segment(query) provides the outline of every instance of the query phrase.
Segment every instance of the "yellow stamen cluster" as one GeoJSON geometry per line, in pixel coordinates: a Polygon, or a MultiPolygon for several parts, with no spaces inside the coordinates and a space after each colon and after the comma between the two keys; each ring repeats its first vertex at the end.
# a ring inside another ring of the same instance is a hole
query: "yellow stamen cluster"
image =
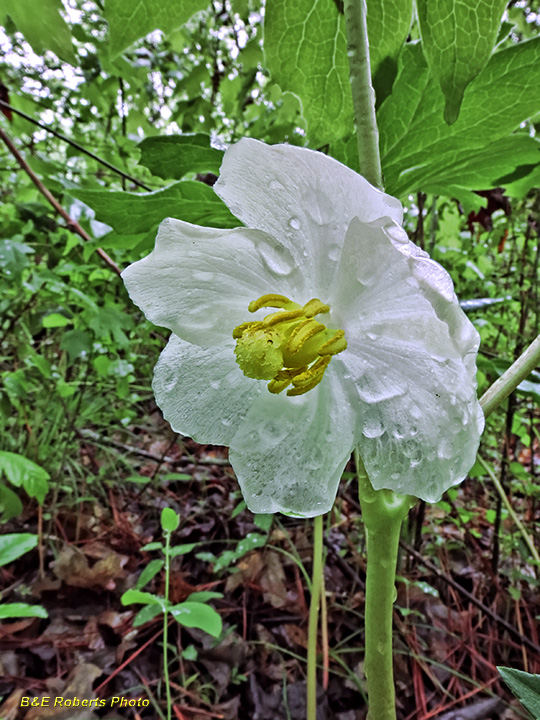
{"type": "Polygon", "coordinates": [[[313,318],[317,315],[328,313],[331,307],[314,298],[302,306],[279,294],[266,294],[249,304],[248,311],[255,312],[263,307],[278,308],[279,310],[266,316],[262,321],[245,322],[234,329],[233,336],[237,341],[235,351],[236,361],[246,376],[255,379],[269,380],[268,389],[271,393],[277,394],[288,388],[287,395],[291,396],[304,394],[320,383],[332,357],[346,349],[347,345],[344,331],[330,329],[313,318]]]}

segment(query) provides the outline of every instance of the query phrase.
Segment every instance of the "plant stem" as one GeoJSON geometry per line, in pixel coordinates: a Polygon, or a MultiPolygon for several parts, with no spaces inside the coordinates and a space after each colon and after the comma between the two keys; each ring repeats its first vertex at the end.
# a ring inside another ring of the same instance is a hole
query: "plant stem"
{"type": "Polygon", "coordinates": [[[505,399],[514,391],[517,387],[540,363],[540,334],[511,366],[507,369],[503,375],[495,381],[491,387],[486,391],[480,400],[480,404],[486,417],[505,399]]]}
{"type": "Polygon", "coordinates": [[[383,189],[382,172],[379,151],[379,138],[375,110],[375,96],[371,80],[371,73],[366,16],[367,12],[366,0],[344,0],[344,8],[351,88],[357,135],[358,151],[361,174],[376,187],[383,189]]]}
{"type": "Polygon", "coordinates": [[[501,483],[491,468],[479,453],[476,455],[478,460],[490,477],[498,493],[510,516],[518,528],[527,547],[538,566],[540,566],[540,555],[534,544],[533,540],[520,520],[513,508],[509,500],[501,483]]]}
{"type": "Polygon", "coordinates": [[[375,491],[372,487],[360,457],[356,451],[360,503],[367,536],[367,567],[365,613],[365,656],[364,667],[368,690],[370,720],[396,720],[392,640],[393,605],[395,598],[395,576],[401,525],[411,505],[411,498],[386,490],[375,491]]]}
{"type": "Polygon", "coordinates": [[[322,574],[323,570],[323,515],[314,518],[313,558],[311,598],[308,629],[307,670],[307,720],[316,720],[317,712],[317,684],[316,680],[317,658],[317,636],[322,574]]]}
{"type": "Polygon", "coordinates": [[[165,541],[164,556],[165,554],[165,606],[163,612],[163,672],[166,689],[167,705],[167,720],[171,720],[172,701],[171,696],[171,692],[169,680],[168,661],[168,617],[169,597],[170,575],[170,549],[171,531],[164,531],[165,541]]]}

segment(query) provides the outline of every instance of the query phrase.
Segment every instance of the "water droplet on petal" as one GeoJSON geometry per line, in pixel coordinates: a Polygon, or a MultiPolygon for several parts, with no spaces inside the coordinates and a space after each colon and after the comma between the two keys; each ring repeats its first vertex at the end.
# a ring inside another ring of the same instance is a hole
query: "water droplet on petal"
{"type": "Polygon", "coordinates": [[[331,261],[335,261],[339,260],[341,253],[341,246],[337,244],[331,245],[328,251],[328,256],[331,261]]]}
{"type": "Polygon", "coordinates": [[[392,433],[394,437],[395,438],[399,440],[404,438],[406,434],[406,432],[403,426],[397,423],[392,433]]]}
{"type": "Polygon", "coordinates": [[[266,243],[259,247],[259,252],[265,266],[273,273],[280,276],[286,276],[291,274],[295,266],[290,254],[286,248],[278,244],[272,246],[266,243]]]}
{"type": "Polygon", "coordinates": [[[176,385],[176,377],[174,376],[170,376],[169,378],[165,379],[163,386],[165,391],[168,392],[172,391],[176,385]]]}
{"type": "Polygon", "coordinates": [[[289,224],[291,228],[295,230],[299,230],[301,226],[301,224],[298,218],[297,217],[293,217],[289,220],[289,224]]]}
{"type": "Polygon", "coordinates": [[[388,225],[385,229],[388,236],[393,240],[398,243],[403,244],[408,244],[409,240],[408,236],[405,230],[399,226],[395,225],[388,225]]]}
{"type": "Polygon", "coordinates": [[[360,258],[358,265],[356,275],[357,279],[362,285],[367,286],[373,285],[376,281],[377,277],[370,266],[368,264],[364,265],[360,258]]]}
{"type": "Polygon", "coordinates": [[[364,436],[371,439],[379,437],[384,433],[384,429],[381,421],[379,416],[365,415],[364,422],[362,432],[364,436]]]}

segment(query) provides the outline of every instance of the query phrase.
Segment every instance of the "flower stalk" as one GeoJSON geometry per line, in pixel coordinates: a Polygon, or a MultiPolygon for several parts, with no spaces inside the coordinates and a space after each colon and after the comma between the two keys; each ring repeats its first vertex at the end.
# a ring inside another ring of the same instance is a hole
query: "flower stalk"
{"type": "Polygon", "coordinates": [[[311,591],[311,598],[308,628],[307,669],[307,720],[316,720],[317,714],[317,684],[316,680],[317,660],[317,643],[319,611],[321,594],[323,567],[323,515],[314,517],[313,561],[311,591]]]}
{"type": "Polygon", "coordinates": [[[540,364],[540,334],[514,363],[509,367],[501,377],[497,379],[483,395],[480,400],[480,404],[486,417],[517,388],[520,383],[540,364]]]}
{"type": "Polygon", "coordinates": [[[362,517],[366,528],[367,546],[367,565],[365,615],[365,656],[364,669],[368,690],[370,720],[396,720],[392,638],[393,604],[396,596],[395,578],[401,525],[411,506],[411,497],[401,496],[389,490],[374,490],[367,475],[360,456],[355,452],[362,517]]]}
{"type": "Polygon", "coordinates": [[[383,184],[381,164],[379,150],[379,138],[375,110],[375,95],[371,80],[371,71],[366,17],[367,9],[365,0],[345,0],[344,4],[347,44],[353,105],[357,135],[358,151],[361,174],[373,185],[382,190],[383,184]]]}

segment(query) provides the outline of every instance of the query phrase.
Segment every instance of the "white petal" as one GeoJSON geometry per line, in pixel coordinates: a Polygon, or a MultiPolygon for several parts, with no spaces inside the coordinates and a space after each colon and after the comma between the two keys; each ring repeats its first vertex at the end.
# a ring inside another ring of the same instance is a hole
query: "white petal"
{"type": "Polygon", "coordinates": [[[363,222],[370,222],[382,216],[389,216],[399,223],[402,218],[402,207],[398,200],[377,190],[361,176],[332,158],[318,152],[288,145],[269,146],[252,139],[242,139],[226,151],[219,179],[213,188],[235,215],[241,219],[247,226],[268,232],[285,246],[310,279],[313,294],[319,294],[323,301],[333,283],[336,264],[328,258],[339,259],[349,221],[356,216],[363,222]]]}
{"type": "Polygon", "coordinates": [[[255,513],[281,512],[306,517],[312,517],[329,511],[333,505],[339,481],[354,444],[355,416],[350,400],[343,388],[341,380],[330,365],[321,384],[306,394],[298,397],[276,396],[263,392],[256,400],[232,441],[229,456],[248,506],[255,513]]]}
{"type": "Polygon", "coordinates": [[[233,352],[234,342],[222,347],[205,349],[182,340],[172,334],[169,342],[160,357],[154,372],[153,388],[157,402],[174,431],[190,437],[200,443],[229,445],[238,428],[243,422],[248,410],[261,391],[268,394],[264,382],[251,380],[245,377],[236,363],[233,352]]]}
{"type": "Polygon", "coordinates": [[[187,341],[207,347],[229,341],[236,325],[254,318],[246,310],[250,302],[267,293],[277,293],[289,296],[295,293],[303,295],[303,282],[301,274],[288,251],[270,236],[257,230],[242,228],[230,230],[199,227],[185,222],[169,218],[160,225],[155,247],[151,254],[128,267],[122,275],[131,298],[154,324],[168,328],[187,341]]]}
{"type": "Polygon", "coordinates": [[[348,231],[344,252],[348,259],[341,267],[335,301],[337,318],[346,333],[348,348],[331,362],[343,366],[344,375],[356,386],[358,396],[359,448],[374,488],[388,488],[433,502],[449,487],[461,481],[473,464],[483,426],[483,416],[477,400],[474,358],[478,342],[477,333],[460,308],[446,271],[410,246],[405,253],[383,227],[374,223],[367,227],[354,220],[348,231]]]}

